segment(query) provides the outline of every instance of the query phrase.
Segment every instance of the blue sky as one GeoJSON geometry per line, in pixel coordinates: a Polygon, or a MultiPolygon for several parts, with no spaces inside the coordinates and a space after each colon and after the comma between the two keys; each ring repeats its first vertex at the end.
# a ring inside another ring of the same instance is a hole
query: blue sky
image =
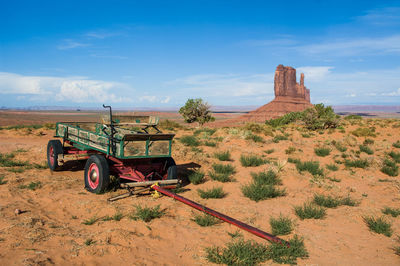
{"type": "Polygon", "coordinates": [[[305,73],[305,84],[311,91],[311,102],[332,105],[363,104],[400,105],[400,1],[184,1],[0,1],[0,106],[13,107],[44,106],[66,106],[97,107],[104,103],[119,107],[178,107],[183,105],[188,98],[203,98],[212,105],[262,105],[273,99],[273,78],[276,65],[281,64],[292,66],[305,73]]]}

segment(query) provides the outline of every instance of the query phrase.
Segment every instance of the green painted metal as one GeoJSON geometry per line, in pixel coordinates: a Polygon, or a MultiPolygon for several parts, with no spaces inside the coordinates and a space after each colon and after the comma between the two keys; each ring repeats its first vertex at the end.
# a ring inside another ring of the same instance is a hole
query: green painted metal
{"type": "Polygon", "coordinates": [[[149,158],[170,157],[172,149],[172,139],[175,134],[147,134],[121,129],[121,132],[127,132],[128,134],[117,133],[115,139],[115,144],[116,150],[114,155],[112,151],[112,139],[101,131],[102,125],[98,123],[94,124],[95,128],[94,131],[82,128],[82,126],[89,125],[89,123],[79,122],[58,122],[56,125],[56,136],[72,142],[75,147],[81,150],[95,150],[120,159],[149,158]],[[144,155],[129,156],[125,156],[125,151],[124,147],[129,143],[135,141],[145,143],[145,150],[144,155]],[[168,152],[159,154],[151,155],[149,153],[150,145],[157,141],[168,141],[168,152]]]}

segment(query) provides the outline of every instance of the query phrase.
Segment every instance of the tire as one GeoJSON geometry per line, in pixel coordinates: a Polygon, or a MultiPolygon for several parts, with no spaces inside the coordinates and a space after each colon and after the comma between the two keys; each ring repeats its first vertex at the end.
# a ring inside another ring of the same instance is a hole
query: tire
{"type": "Polygon", "coordinates": [[[166,166],[167,170],[167,180],[176,179],[178,179],[177,168],[176,164],[173,158],[172,157],[168,157],[170,158],[167,158],[167,162],[166,166]]]}
{"type": "Polygon", "coordinates": [[[58,140],[51,140],[48,142],[47,149],[47,159],[48,165],[51,171],[55,171],[60,170],[61,166],[58,163],[58,155],[63,154],[63,148],[61,142],[58,140]]]}
{"type": "Polygon", "coordinates": [[[84,175],[85,189],[93,193],[99,194],[104,192],[110,184],[109,167],[108,162],[104,156],[98,155],[91,155],[86,163],[84,175]]]}

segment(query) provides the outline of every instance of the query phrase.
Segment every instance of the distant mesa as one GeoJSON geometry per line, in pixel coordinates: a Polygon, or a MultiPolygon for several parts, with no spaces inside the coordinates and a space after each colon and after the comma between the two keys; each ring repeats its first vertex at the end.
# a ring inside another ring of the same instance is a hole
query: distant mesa
{"type": "Polygon", "coordinates": [[[297,83],[296,78],[296,69],[289,66],[278,65],[275,72],[274,83],[274,87],[275,99],[269,103],[240,117],[239,119],[254,122],[264,122],[269,119],[276,118],[288,113],[293,112],[302,111],[313,106],[310,102],[310,90],[305,87],[304,82],[304,74],[301,72],[300,83],[297,83]]]}

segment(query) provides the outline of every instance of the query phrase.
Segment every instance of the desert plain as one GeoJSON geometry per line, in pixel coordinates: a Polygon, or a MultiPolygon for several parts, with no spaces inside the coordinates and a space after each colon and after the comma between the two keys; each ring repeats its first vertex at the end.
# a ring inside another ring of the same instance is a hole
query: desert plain
{"type": "MultiPolygon", "coordinates": [[[[288,241],[296,235],[302,239],[308,255],[297,259],[298,265],[400,265],[400,217],[382,213],[385,208],[400,209],[400,177],[382,172],[385,160],[400,160],[395,154],[400,154],[400,120],[396,118],[385,119],[381,118],[341,119],[341,128],[313,131],[308,130],[302,125],[297,123],[275,128],[260,124],[227,125],[219,122],[238,114],[217,114],[217,121],[212,128],[189,126],[183,123],[176,113],[159,114],[161,119],[160,128],[165,132],[174,132],[176,136],[173,145],[172,155],[178,166],[178,172],[184,181],[178,194],[267,232],[271,232],[270,218],[277,218],[281,215],[291,220],[293,229],[289,234],[280,237],[288,241]],[[243,188],[252,182],[252,173],[273,171],[281,181],[276,187],[285,193],[279,196],[256,201],[244,196],[243,188]],[[330,196],[335,199],[350,198],[354,204],[342,205],[333,208],[323,207],[325,214],[321,219],[301,219],[294,210],[308,202],[314,202],[315,195],[330,196]],[[214,164],[232,165],[235,170],[228,183],[212,180],[214,164]],[[368,217],[381,218],[390,225],[390,235],[376,233],[365,223],[368,217]],[[222,188],[225,197],[214,199],[201,199],[198,190],[222,188]],[[318,175],[299,169],[298,162],[318,162],[318,175]],[[204,173],[204,180],[199,184],[190,183],[190,174],[194,171],[204,173]],[[256,157],[260,161],[258,166],[247,166],[241,162],[246,155],[256,157]],[[217,157],[220,152],[229,152],[229,161],[220,161],[217,157]],[[182,141],[189,136],[194,142],[182,141]],[[319,148],[326,151],[322,157],[319,148]],[[355,161],[364,162],[360,164],[350,164],[355,161]]],[[[94,112],[34,112],[0,111],[0,151],[1,155],[0,178],[0,263],[4,265],[214,265],[207,258],[207,249],[214,247],[222,248],[235,241],[252,241],[267,246],[269,242],[226,223],[203,227],[194,221],[198,211],[168,197],[154,198],[148,194],[109,203],[106,199],[125,192],[121,189],[111,190],[99,196],[84,190],[83,175],[84,162],[68,164],[61,171],[51,172],[46,166],[46,147],[49,140],[54,139],[53,124],[58,121],[92,121],[98,118],[94,112]],[[159,205],[164,215],[148,222],[132,219],[138,206],[154,208],[159,205]],[[12,165],[9,161],[22,163],[12,165]]],[[[261,265],[275,265],[274,260],[265,260],[261,265]]]]}

